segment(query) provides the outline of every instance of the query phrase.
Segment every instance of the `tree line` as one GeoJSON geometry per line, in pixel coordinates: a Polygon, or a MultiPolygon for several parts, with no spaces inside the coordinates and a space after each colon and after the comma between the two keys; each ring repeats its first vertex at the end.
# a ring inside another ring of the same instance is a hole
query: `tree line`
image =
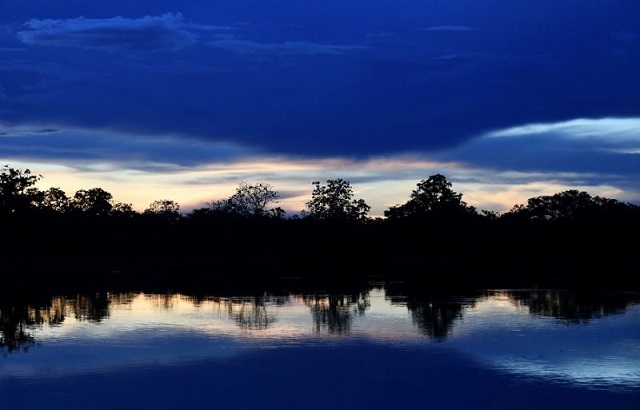
{"type": "MultiPolygon", "coordinates": [[[[232,217],[287,219],[287,211],[277,206],[279,195],[271,184],[261,182],[254,184],[240,181],[232,197],[208,202],[205,207],[197,208],[185,214],[180,213],[180,205],[171,199],[155,200],[141,213],[134,210],[132,204],[115,201],[112,194],[99,187],[78,190],[72,197],[56,186],[43,191],[34,187],[44,176],[34,174],[28,169],[16,169],[5,165],[0,171],[0,213],[4,218],[37,213],[52,215],[69,213],[94,216],[135,217],[140,215],[158,217],[170,221],[206,214],[217,214],[232,217]]],[[[397,220],[430,217],[481,217],[489,219],[507,219],[516,218],[534,221],[553,221],[609,215],[623,217],[638,213],[639,206],[614,199],[593,196],[584,191],[568,190],[556,194],[531,198],[524,204],[517,204],[509,211],[501,214],[484,210],[479,211],[462,200],[462,194],[453,191],[451,182],[442,174],[435,174],[417,183],[405,204],[392,206],[383,212],[387,220],[397,220]]],[[[349,221],[372,222],[368,214],[371,208],[364,199],[356,199],[349,181],[339,178],[326,181],[326,186],[314,180],[311,196],[300,216],[294,214],[293,219],[303,218],[332,221],[349,221]]]]}
{"type": "Polygon", "coordinates": [[[416,277],[441,281],[450,276],[470,283],[473,276],[498,278],[513,277],[512,269],[519,270],[519,277],[543,276],[545,266],[566,275],[585,277],[585,269],[598,268],[606,277],[619,276],[638,280],[626,270],[635,266],[638,250],[636,235],[640,226],[640,206],[575,190],[531,198],[501,214],[477,209],[467,204],[444,175],[436,174],[418,182],[405,203],[389,207],[384,213],[385,218],[369,217],[370,207],[364,199],[356,198],[350,182],[343,179],[312,182],[313,190],[300,215],[289,216],[278,204],[279,194],[269,183],[239,183],[232,197],[212,201],[186,213],[181,213],[179,203],[169,199],[154,200],[143,212],[136,212],[130,204],[115,201],[110,193],[100,188],[82,189],[69,196],[58,187],[41,190],[34,187],[43,177],[26,170],[5,166],[0,169],[0,220],[5,234],[0,254],[8,255],[13,269],[22,264],[42,266],[72,260],[74,264],[106,268],[156,266],[193,271],[206,269],[252,277],[289,274],[340,278],[369,275],[416,277]]]}

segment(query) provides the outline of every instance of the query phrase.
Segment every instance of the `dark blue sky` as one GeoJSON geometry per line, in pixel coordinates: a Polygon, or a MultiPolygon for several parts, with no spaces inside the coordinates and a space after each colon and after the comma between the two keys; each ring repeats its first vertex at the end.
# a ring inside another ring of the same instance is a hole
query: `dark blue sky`
{"type": "MultiPolygon", "coordinates": [[[[515,185],[556,183],[540,193],[575,187],[625,200],[640,201],[640,4],[637,0],[509,1],[504,0],[390,1],[142,1],[25,1],[0,3],[0,138],[0,159],[6,163],[59,165],[83,173],[92,162],[107,170],[171,173],[235,164],[242,179],[269,179],[277,190],[279,178],[290,180],[292,175],[279,172],[249,174],[245,165],[257,161],[280,164],[290,161],[347,161],[352,165],[341,176],[353,181],[402,181],[406,193],[384,204],[403,202],[418,181],[440,171],[464,187],[497,184],[515,185]],[[404,163],[402,176],[387,170],[364,173],[374,159],[404,163]],[[528,180],[497,182],[499,175],[530,174],[528,180]],[[422,160],[420,168],[407,166],[406,156],[422,160]]],[[[316,171],[299,190],[309,192],[312,179],[329,179],[336,168],[314,164],[316,171]]],[[[171,188],[184,201],[204,200],[185,196],[171,188]]]]}

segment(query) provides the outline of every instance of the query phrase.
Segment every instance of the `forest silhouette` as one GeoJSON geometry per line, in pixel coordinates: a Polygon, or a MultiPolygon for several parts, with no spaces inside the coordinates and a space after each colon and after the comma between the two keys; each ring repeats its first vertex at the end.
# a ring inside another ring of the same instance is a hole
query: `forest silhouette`
{"type": "Polygon", "coordinates": [[[481,288],[506,287],[639,288],[638,241],[640,206],[571,189],[554,195],[534,197],[502,214],[477,209],[465,203],[444,175],[436,174],[418,182],[405,203],[388,208],[381,219],[367,216],[370,208],[364,199],[355,198],[350,182],[343,179],[313,182],[309,201],[301,213],[290,217],[278,204],[278,192],[269,184],[240,182],[233,196],[181,214],[179,204],[169,199],[154,201],[141,213],[128,204],[115,201],[110,193],[100,188],[82,189],[70,196],[55,186],[44,191],[35,188],[42,176],[6,165],[0,169],[0,225],[3,231],[2,258],[5,288],[65,289],[109,286],[199,289],[214,286],[295,287],[297,283],[320,284],[325,288],[374,280],[394,280],[429,287],[481,288]]]}

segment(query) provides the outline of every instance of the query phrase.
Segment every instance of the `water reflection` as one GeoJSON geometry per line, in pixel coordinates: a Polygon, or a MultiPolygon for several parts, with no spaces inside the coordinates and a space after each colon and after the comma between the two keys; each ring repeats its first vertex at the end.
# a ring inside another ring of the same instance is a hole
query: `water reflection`
{"type": "Polygon", "coordinates": [[[348,295],[338,295],[334,294],[326,295],[306,295],[302,296],[303,302],[310,309],[314,326],[315,332],[320,333],[326,331],[331,334],[349,334],[354,316],[362,316],[370,305],[369,296],[369,291],[360,293],[348,295]]]}
{"type": "Polygon", "coordinates": [[[526,306],[531,314],[552,317],[576,324],[585,324],[594,319],[610,315],[622,313],[631,303],[638,303],[638,296],[633,294],[621,295],[616,293],[587,291],[575,292],[563,290],[530,290],[526,291],[512,291],[508,292],[510,298],[519,306],[526,306]]]}
{"type": "Polygon", "coordinates": [[[442,341],[450,335],[456,322],[462,319],[464,309],[475,306],[476,300],[482,297],[483,293],[467,291],[463,293],[457,292],[419,292],[415,289],[405,287],[401,285],[387,286],[388,299],[393,304],[406,306],[411,315],[412,321],[423,334],[437,341],[442,341]]]}
{"type": "Polygon", "coordinates": [[[34,337],[24,329],[32,326],[36,323],[28,318],[29,314],[20,314],[24,312],[17,312],[11,308],[2,307],[0,311],[0,350],[4,351],[13,352],[19,350],[27,351],[34,343],[34,337]]]}
{"type": "Polygon", "coordinates": [[[23,301],[18,302],[4,301],[0,301],[0,351],[12,352],[21,350],[27,352],[29,348],[35,344],[35,339],[32,335],[33,329],[44,324],[51,326],[59,325],[64,321],[64,317],[66,299],[62,298],[53,298],[48,305],[33,304],[23,301]]]}
{"type": "Polygon", "coordinates": [[[248,330],[262,330],[266,329],[271,325],[276,322],[277,318],[273,309],[277,306],[283,306],[289,298],[283,297],[278,297],[265,294],[261,297],[223,298],[214,298],[213,300],[221,306],[225,306],[228,313],[228,317],[234,321],[240,328],[248,330]]]}
{"type": "MultiPolygon", "coordinates": [[[[257,351],[285,350],[282,357],[312,348],[349,345],[375,352],[382,374],[366,376],[384,378],[386,369],[410,365],[415,357],[403,364],[396,363],[398,352],[410,352],[418,359],[429,349],[436,349],[444,363],[466,357],[473,366],[545,382],[586,386],[590,389],[632,389],[640,384],[640,308],[638,295],[629,293],[585,293],[562,290],[494,290],[455,292],[421,292],[396,284],[379,284],[365,289],[341,293],[311,292],[282,295],[224,296],[186,295],[169,292],[148,294],[140,292],[120,293],[98,292],[84,295],[56,296],[46,301],[22,298],[0,301],[0,385],[8,380],[49,377],[68,377],[89,373],[125,372],[129,369],[163,366],[182,366],[214,360],[246,363],[241,372],[255,370],[252,356],[257,351]]],[[[357,363],[357,368],[370,364],[357,363]]]]}
{"type": "Polygon", "coordinates": [[[79,294],[67,299],[67,303],[71,304],[71,309],[76,320],[87,320],[91,322],[99,322],[109,317],[110,313],[109,308],[112,298],[112,294],[97,292],[96,293],[84,294],[79,294]]]}
{"type": "MultiPolygon", "coordinates": [[[[553,318],[571,324],[587,324],[596,319],[624,313],[629,306],[640,303],[640,296],[634,293],[584,292],[561,290],[492,290],[473,292],[418,292],[414,289],[408,289],[399,284],[384,284],[360,291],[343,294],[312,293],[306,294],[268,295],[241,297],[192,296],[169,293],[159,294],[97,292],[53,297],[47,302],[32,302],[27,298],[0,302],[0,349],[5,352],[26,351],[36,343],[35,331],[46,326],[61,326],[69,317],[79,322],[101,323],[110,319],[113,308],[122,309],[131,306],[136,299],[142,296],[153,310],[173,311],[180,304],[189,304],[195,309],[209,308],[228,318],[240,329],[247,331],[266,331],[278,323],[278,312],[285,307],[290,312],[306,308],[308,313],[307,317],[315,334],[348,335],[352,332],[354,320],[364,317],[371,304],[371,292],[383,294],[390,307],[405,309],[415,329],[421,334],[435,341],[443,341],[450,337],[457,325],[462,322],[466,313],[474,309],[479,301],[490,299],[507,301],[516,310],[525,309],[530,315],[553,318]]],[[[305,320],[303,316],[286,319],[284,326],[299,326],[305,320]]]]}

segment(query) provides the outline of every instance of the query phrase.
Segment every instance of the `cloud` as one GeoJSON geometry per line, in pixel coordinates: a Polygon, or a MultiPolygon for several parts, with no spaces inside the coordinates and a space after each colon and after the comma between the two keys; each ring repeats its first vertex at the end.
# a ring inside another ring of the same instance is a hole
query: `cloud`
{"type": "Polygon", "coordinates": [[[573,173],[591,181],[615,181],[618,186],[625,180],[624,184],[637,190],[640,173],[640,118],[603,118],[601,119],[575,119],[567,121],[544,123],[533,123],[490,132],[463,146],[439,156],[444,159],[452,156],[471,167],[490,170],[518,170],[524,172],[573,173]]]}
{"type": "Polygon", "coordinates": [[[27,127],[11,127],[3,126],[0,122],[0,138],[15,138],[32,136],[43,135],[48,135],[55,134],[59,132],[59,130],[52,128],[37,128],[35,129],[27,127]]]}
{"type": "Polygon", "coordinates": [[[600,119],[575,119],[563,122],[549,123],[537,123],[520,126],[492,132],[486,135],[491,138],[510,137],[521,137],[548,134],[552,133],[564,138],[575,139],[590,139],[610,143],[636,142],[640,147],[640,118],[604,118],[600,119]]]}
{"type": "Polygon", "coordinates": [[[24,25],[29,29],[17,33],[18,38],[27,45],[56,46],[94,49],[139,51],[144,50],[177,50],[194,45],[200,41],[199,33],[213,32],[220,40],[209,42],[208,46],[234,51],[240,54],[318,55],[339,55],[366,48],[361,46],[322,44],[300,41],[290,41],[279,43],[262,43],[238,39],[223,32],[233,30],[233,27],[204,25],[185,22],[182,13],[169,13],[159,16],[147,16],[137,19],[118,17],[106,19],[90,19],[83,17],[65,20],[43,19],[31,19],[24,25]]]}
{"type": "Polygon", "coordinates": [[[157,50],[178,50],[192,45],[197,42],[197,36],[192,30],[193,26],[184,23],[182,13],[169,13],[159,16],[147,16],[136,19],[124,18],[120,16],[106,19],[91,19],[83,17],[63,20],[45,19],[31,19],[25,25],[28,30],[18,32],[17,36],[23,43],[31,45],[68,47],[108,50],[150,51],[157,50]]]}
{"type": "MultiPolygon", "coordinates": [[[[372,207],[371,216],[381,216],[388,207],[406,202],[418,182],[436,173],[445,174],[466,202],[478,208],[502,212],[534,196],[549,195],[569,189],[580,189],[595,195],[637,203],[640,199],[632,168],[616,174],[621,167],[634,168],[638,175],[638,160],[629,155],[599,152],[593,153],[592,139],[559,138],[554,133],[512,137],[482,137],[467,146],[454,149],[441,156],[423,154],[387,155],[358,160],[342,157],[308,158],[272,155],[225,143],[190,140],[181,135],[145,136],[113,130],[94,130],[47,124],[4,125],[0,122],[0,161],[19,168],[29,168],[45,176],[43,188],[58,186],[69,193],[82,188],[99,186],[113,193],[117,200],[133,204],[140,210],[156,199],[168,197],[178,202],[184,211],[203,206],[207,201],[230,197],[239,181],[271,183],[281,195],[281,205],[291,215],[303,210],[312,190],[311,182],[342,178],[352,183],[356,197],[365,199],[372,207]]],[[[579,120],[537,125],[537,130],[564,129],[560,124],[590,124],[588,135],[596,128],[622,130],[626,121],[604,120],[579,120]]],[[[527,125],[493,133],[517,134],[516,129],[533,129],[527,125]]]]}
{"type": "Polygon", "coordinates": [[[283,55],[340,55],[349,53],[354,51],[366,49],[368,47],[353,45],[342,45],[322,44],[307,42],[301,42],[289,41],[281,43],[260,43],[252,41],[237,39],[225,39],[211,42],[207,45],[213,47],[232,51],[239,54],[250,55],[268,54],[283,55]]]}
{"type": "Polygon", "coordinates": [[[122,133],[115,130],[106,131],[73,127],[58,127],[34,125],[23,125],[19,126],[3,125],[0,121],[0,151],[5,156],[23,160],[38,160],[63,161],[71,166],[84,168],[87,161],[117,164],[122,167],[139,170],[176,169],[207,163],[231,161],[251,155],[255,155],[255,151],[241,146],[223,142],[207,142],[194,140],[178,135],[158,135],[142,137],[133,133],[122,133]]]}

